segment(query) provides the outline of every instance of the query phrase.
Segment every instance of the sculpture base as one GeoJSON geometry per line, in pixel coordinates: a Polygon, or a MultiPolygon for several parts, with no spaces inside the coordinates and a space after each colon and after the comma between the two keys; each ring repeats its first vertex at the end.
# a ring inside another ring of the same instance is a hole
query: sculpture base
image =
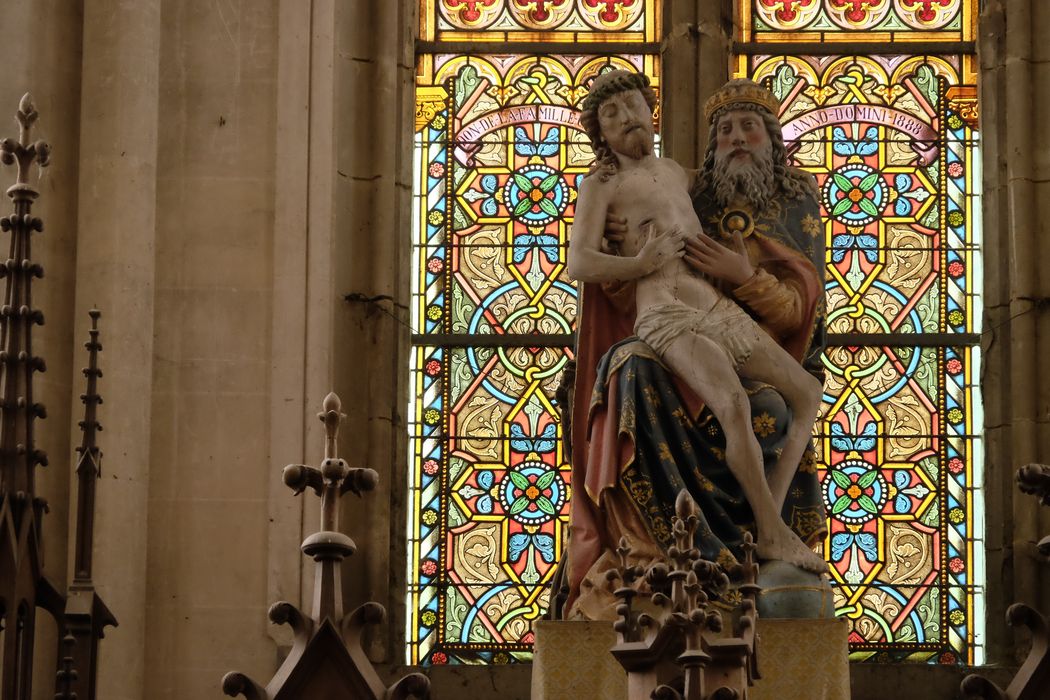
{"type": "MultiPolygon", "coordinates": [[[[850,679],[848,657],[848,627],[846,621],[833,619],[759,619],[758,667],[762,677],[749,689],[748,700],[784,700],[788,698],[804,698],[808,700],[850,700],[850,679]]],[[[628,700],[626,673],[609,651],[616,641],[611,622],[559,621],[541,621],[536,624],[531,696],[532,700],[550,700],[579,699],[628,700]]]]}
{"type": "Polygon", "coordinates": [[[760,619],[758,623],[758,667],[761,677],[751,689],[748,700],[783,700],[789,698],[804,698],[808,700],[849,700],[851,694],[848,652],[848,622],[838,619],[760,619]]]}
{"type": "Polygon", "coordinates": [[[757,582],[762,589],[758,596],[757,607],[760,619],[797,619],[834,618],[834,594],[826,576],[821,576],[801,569],[784,561],[770,561],[762,564],[758,577],[757,582]]]}
{"type": "Polygon", "coordinates": [[[613,700],[627,699],[627,673],[608,650],[616,643],[616,635],[610,622],[568,621],[546,621],[538,621],[534,627],[535,638],[531,694],[531,700],[564,700],[569,697],[579,700],[598,698],[613,700]]]}

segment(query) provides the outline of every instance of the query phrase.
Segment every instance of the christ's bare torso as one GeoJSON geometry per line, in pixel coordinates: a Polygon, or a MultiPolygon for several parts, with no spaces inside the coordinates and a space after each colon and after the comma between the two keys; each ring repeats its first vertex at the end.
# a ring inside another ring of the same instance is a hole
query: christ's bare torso
{"type": "MultiPolygon", "coordinates": [[[[617,172],[606,185],[615,188],[609,200],[614,201],[613,212],[626,218],[628,229],[619,247],[619,254],[626,257],[638,255],[651,233],[679,229],[691,237],[701,231],[701,225],[695,213],[688,191],[688,177],[683,169],[671,159],[653,157],[648,158],[637,166],[617,172]]],[[[678,303],[700,311],[709,310],[721,295],[709,282],[692,269],[680,258],[672,258],[659,269],[636,280],[636,304],[639,309],[665,304],[678,303]]]]}

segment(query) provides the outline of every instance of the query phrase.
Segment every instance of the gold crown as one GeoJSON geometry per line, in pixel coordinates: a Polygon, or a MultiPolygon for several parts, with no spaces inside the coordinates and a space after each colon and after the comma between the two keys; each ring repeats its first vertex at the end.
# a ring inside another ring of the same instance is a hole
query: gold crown
{"type": "Polygon", "coordinates": [[[705,121],[710,123],[715,114],[724,107],[739,104],[754,104],[767,110],[775,117],[779,117],[780,102],[770,91],[759,84],[747,79],[736,79],[728,82],[707,100],[704,107],[705,121]]]}

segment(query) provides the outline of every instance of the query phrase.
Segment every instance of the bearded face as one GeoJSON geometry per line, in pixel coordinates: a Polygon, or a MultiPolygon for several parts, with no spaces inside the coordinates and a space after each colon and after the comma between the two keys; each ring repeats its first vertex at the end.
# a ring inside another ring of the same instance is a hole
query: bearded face
{"type": "Polygon", "coordinates": [[[652,113],[642,93],[637,90],[629,90],[611,96],[602,102],[597,112],[601,134],[609,147],[614,152],[638,160],[653,153],[653,138],[652,113]]]}
{"type": "Polygon", "coordinates": [[[716,124],[714,158],[711,181],[716,199],[720,206],[726,207],[735,199],[743,198],[754,210],[762,209],[775,192],[775,178],[772,154],[772,144],[762,118],[758,113],[748,110],[734,110],[722,115],[716,124]]]}

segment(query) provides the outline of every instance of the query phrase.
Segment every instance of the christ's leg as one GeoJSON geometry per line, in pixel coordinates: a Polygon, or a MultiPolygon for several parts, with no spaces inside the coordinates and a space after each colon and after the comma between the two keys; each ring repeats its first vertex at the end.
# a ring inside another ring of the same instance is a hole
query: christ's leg
{"type": "Polygon", "coordinates": [[[768,479],[774,502],[779,509],[783,507],[788,490],[812,436],[813,427],[820,405],[822,389],[819,381],[805,370],[794,358],[767,335],[761,334],[760,341],[756,343],[749,359],[739,372],[743,376],[770,384],[781,394],[792,413],[792,420],[780,456],[768,479]]]}
{"type": "Polygon", "coordinates": [[[673,372],[704,400],[720,424],[726,436],[726,460],[730,470],[738,482],[754,514],[758,532],[757,552],[761,558],[783,560],[817,573],[826,572],[825,561],[807,547],[783,521],[766,480],[760,446],[752,428],[750,404],[739,378],[724,350],[710,339],[694,333],[685,333],[672,341],[663,355],[663,359],[673,372]]]}

